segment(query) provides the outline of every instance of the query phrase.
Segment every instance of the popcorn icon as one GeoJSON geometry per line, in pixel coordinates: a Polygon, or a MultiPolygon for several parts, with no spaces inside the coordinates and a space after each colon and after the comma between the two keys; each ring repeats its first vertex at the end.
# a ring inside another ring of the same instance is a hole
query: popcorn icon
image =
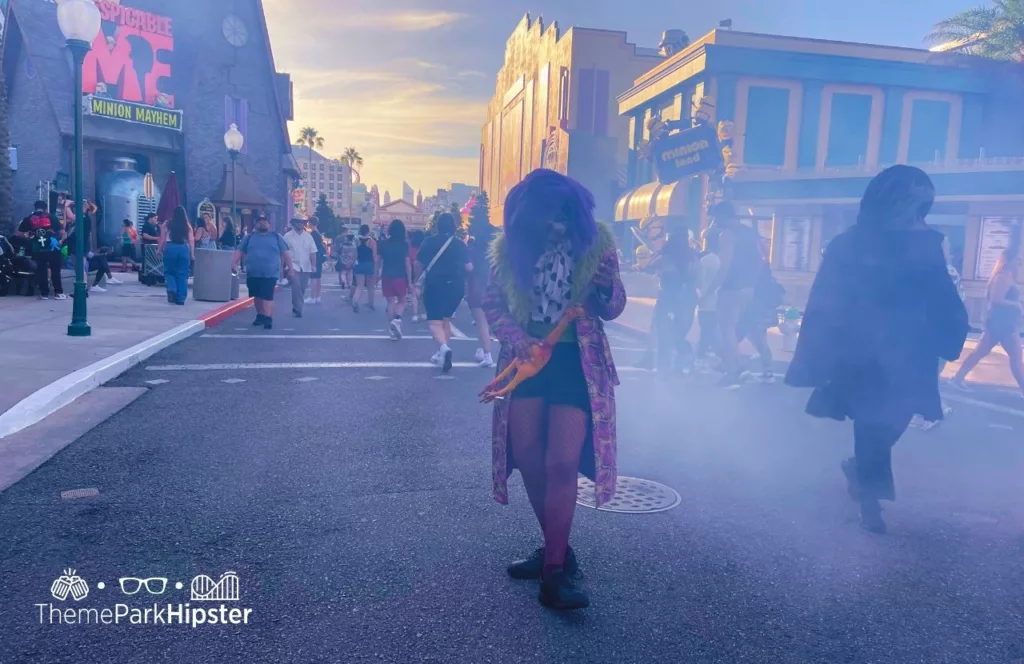
{"type": "Polygon", "coordinates": [[[51,595],[56,599],[60,601],[65,601],[69,595],[76,601],[80,601],[88,597],[89,587],[86,581],[82,578],[76,575],[76,571],[72,569],[65,569],[63,575],[57,578],[51,586],[51,595]]]}

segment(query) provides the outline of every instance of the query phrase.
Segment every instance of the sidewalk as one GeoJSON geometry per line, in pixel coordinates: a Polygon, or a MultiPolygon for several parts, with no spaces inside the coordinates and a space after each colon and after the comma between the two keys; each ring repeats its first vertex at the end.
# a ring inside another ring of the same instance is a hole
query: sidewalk
{"type": "MultiPolygon", "coordinates": [[[[1002,348],[998,348],[977,366],[968,379],[969,383],[992,387],[1007,388],[1013,390],[1019,389],[1009,370],[1006,355],[1002,348]]],[[[632,335],[646,338],[652,322],[655,301],[654,297],[638,297],[630,296],[625,311],[612,325],[632,335]]],[[[768,342],[776,362],[788,363],[792,358],[792,353],[782,350],[783,341],[781,333],[778,328],[770,328],[768,335],[768,342]]],[[[963,357],[976,347],[978,334],[971,334],[966,343],[963,357]]],[[[959,368],[959,361],[947,365],[942,377],[951,378],[959,368]]],[[[755,353],[747,341],[741,345],[741,353],[751,354],[755,353]]],[[[696,342],[698,334],[696,324],[689,336],[691,342],[696,342]]]]}
{"type": "Polygon", "coordinates": [[[243,285],[240,299],[229,303],[197,302],[190,297],[185,306],[169,306],[163,286],[147,287],[137,283],[135,275],[123,275],[126,284],[106,286],[107,293],[89,295],[88,319],[92,332],[90,338],[67,337],[67,327],[71,320],[73,301],[39,300],[34,297],[11,296],[0,298],[0,365],[2,369],[4,389],[0,391],[0,438],[31,425],[98,385],[118,375],[131,366],[179,340],[198,333],[224,316],[250,304],[243,285]]]}

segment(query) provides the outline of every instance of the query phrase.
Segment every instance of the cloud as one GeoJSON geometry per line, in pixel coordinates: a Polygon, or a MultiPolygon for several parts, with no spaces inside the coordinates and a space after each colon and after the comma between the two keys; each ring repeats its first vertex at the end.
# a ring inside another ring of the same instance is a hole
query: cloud
{"type": "Polygon", "coordinates": [[[466,70],[458,72],[457,76],[461,78],[488,78],[488,74],[484,72],[476,70],[466,70]]]}
{"type": "Polygon", "coordinates": [[[415,32],[432,30],[450,25],[467,18],[468,14],[446,11],[405,11],[403,12],[341,14],[334,22],[334,27],[349,29],[379,29],[406,32],[415,32]]]}

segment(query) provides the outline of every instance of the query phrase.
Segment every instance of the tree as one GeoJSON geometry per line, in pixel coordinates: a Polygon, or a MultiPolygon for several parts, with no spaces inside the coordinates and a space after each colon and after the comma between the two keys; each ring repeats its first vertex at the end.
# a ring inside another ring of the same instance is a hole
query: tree
{"type": "MultiPolygon", "coordinates": [[[[298,144],[308,147],[309,151],[308,168],[308,173],[309,179],[314,178],[312,161],[314,149],[319,150],[323,149],[324,145],[324,139],[314,127],[306,126],[301,129],[298,144]]],[[[306,185],[308,188],[309,184],[307,181],[306,185]]]]}
{"type": "Polygon", "coordinates": [[[329,203],[325,194],[320,194],[314,213],[318,221],[318,227],[321,233],[328,237],[336,237],[339,232],[340,223],[329,203]]]}
{"type": "Polygon", "coordinates": [[[1024,0],[993,0],[992,6],[968,9],[938,23],[926,38],[939,51],[981,56],[998,60],[1006,60],[1024,63],[1024,0]]]}
{"type": "Polygon", "coordinates": [[[361,182],[361,177],[358,170],[363,166],[364,160],[355,147],[347,147],[339,160],[344,163],[350,166],[355,176],[354,182],[361,182]]]}
{"type": "Polygon", "coordinates": [[[8,104],[7,106],[6,85],[1,71],[0,74],[0,232],[13,232],[14,226],[12,172],[9,157],[9,136],[7,120],[8,104]]]}
{"type": "Polygon", "coordinates": [[[485,191],[481,191],[476,194],[470,211],[469,228],[472,235],[481,235],[489,231],[493,226],[490,220],[489,211],[489,197],[485,191]]]}

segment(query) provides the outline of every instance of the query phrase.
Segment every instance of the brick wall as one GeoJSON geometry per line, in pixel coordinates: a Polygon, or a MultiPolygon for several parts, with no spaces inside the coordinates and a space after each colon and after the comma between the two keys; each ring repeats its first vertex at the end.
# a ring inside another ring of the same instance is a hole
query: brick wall
{"type": "Polygon", "coordinates": [[[18,148],[18,168],[13,177],[14,218],[16,222],[31,212],[33,202],[38,198],[37,186],[41,180],[53,180],[58,170],[68,171],[61,147],[62,143],[55,117],[44,87],[46,82],[39,73],[27,67],[25,51],[23,47],[17,59],[15,76],[8,81],[9,91],[8,122],[12,145],[18,148]]]}

